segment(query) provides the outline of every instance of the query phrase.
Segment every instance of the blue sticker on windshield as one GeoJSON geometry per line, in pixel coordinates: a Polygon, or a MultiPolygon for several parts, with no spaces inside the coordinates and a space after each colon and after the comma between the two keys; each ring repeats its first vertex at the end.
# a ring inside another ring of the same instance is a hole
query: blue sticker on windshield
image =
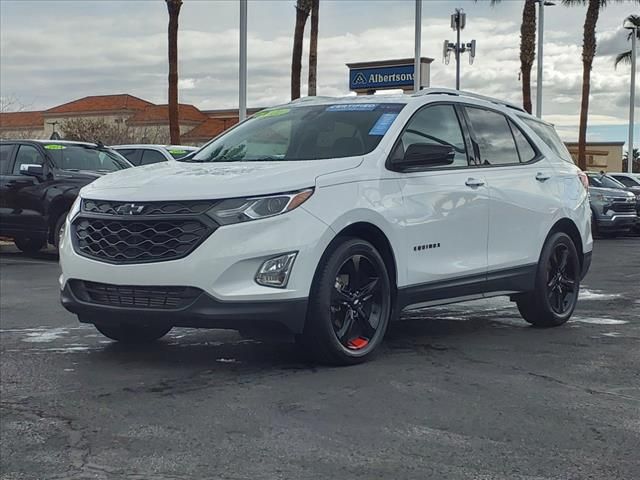
{"type": "Polygon", "coordinates": [[[327,107],[326,112],[354,112],[371,111],[375,110],[378,104],[364,103],[359,104],[337,104],[327,107]]]}
{"type": "Polygon", "coordinates": [[[398,115],[397,113],[386,113],[381,115],[369,132],[368,135],[373,136],[381,136],[385,134],[388,130],[392,124],[395,119],[398,115]]]}

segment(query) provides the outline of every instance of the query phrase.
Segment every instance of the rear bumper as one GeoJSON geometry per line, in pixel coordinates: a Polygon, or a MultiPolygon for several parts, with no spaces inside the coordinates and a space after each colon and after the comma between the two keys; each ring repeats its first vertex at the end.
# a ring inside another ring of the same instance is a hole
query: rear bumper
{"type": "Polygon", "coordinates": [[[61,293],[61,303],[69,311],[77,315],[81,322],[106,325],[113,324],[164,325],[201,328],[216,328],[237,330],[248,329],[284,330],[294,334],[302,333],[307,309],[307,299],[280,300],[244,302],[222,302],[203,292],[185,307],[177,309],[160,309],[125,307],[97,304],[80,298],[79,292],[74,292],[68,281],[61,293]]]}

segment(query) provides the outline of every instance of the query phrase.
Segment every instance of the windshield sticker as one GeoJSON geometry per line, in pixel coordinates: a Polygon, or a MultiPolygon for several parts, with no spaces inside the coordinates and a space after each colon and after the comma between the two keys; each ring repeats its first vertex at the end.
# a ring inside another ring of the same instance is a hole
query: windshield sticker
{"type": "Polygon", "coordinates": [[[374,103],[370,104],[363,103],[361,104],[339,104],[331,105],[325,110],[328,112],[354,112],[371,111],[375,110],[378,105],[374,103]]]}
{"type": "Polygon", "coordinates": [[[66,148],[65,146],[56,144],[47,144],[49,145],[44,145],[44,148],[48,150],[62,150],[66,148]]]}
{"type": "Polygon", "coordinates": [[[380,117],[371,129],[368,134],[370,136],[383,136],[388,130],[392,124],[395,119],[399,114],[396,113],[386,113],[380,116],[380,117]]]}
{"type": "Polygon", "coordinates": [[[188,152],[186,150],[172,149],[168,151],[170,152],[168,153],[175,154],[184,154],[188,152]]]}
{"type": "Polygon", "coordinates": [[[286,114],[290,112],[290,109],[275,109],[273,110],[265,110],[258,112],[254,115],[254,117],[259,118],[265,118],[281,116],[286,114]]]}

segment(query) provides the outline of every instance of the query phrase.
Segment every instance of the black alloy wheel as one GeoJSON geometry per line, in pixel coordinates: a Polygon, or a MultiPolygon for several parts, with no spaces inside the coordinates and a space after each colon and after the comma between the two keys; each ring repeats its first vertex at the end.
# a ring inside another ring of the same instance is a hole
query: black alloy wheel
{"type": "Polygon", "coordinates": [[[565,232],[556,232],[550,234],[543,247],[536,272],[535,287],[533,291],[518,295],[516,299],[518,308],[523,318],[528,322],[537,327],[552,327],[564,324],[572,315],[577,303],[579,293],[581,268],[577,250],[571,238],[565,232]]]}
{"type": "Polygon", "coordinates": [[[306,352],[319,362],[336,365],[348,365],[358,363],[370,358],[382,341],[390,319],[392,310],[392,286],[385,262],[374,246],[363,239],[346,237],[336,239],[322,258],[317,270],[311,290],[304,332],[299,339],[306,352]]]}
{"type": "Polygon", "coordinates": [[[577,288],[579,272],[576,271],[574,262],[569,262],[569,258],[571,254],[567,245],[563,243],[556,244],[548,262],[547,285],[547,294],[550,306],[555,313],[559,315],[563,315],[575,306],[578,294],[577,288]]]}
{"type": "Polygon", "coordinates": [[[337,340],[346,348],[355,351],[365,349],[374,337],[381,323],[381,318],[384,308],[385,297],[383,293],[380,277],[383,273],[378,270],[372,260],[363,254],[354,254],[345,261],[337,272],[330,308],[332,324],[337,340]]]}

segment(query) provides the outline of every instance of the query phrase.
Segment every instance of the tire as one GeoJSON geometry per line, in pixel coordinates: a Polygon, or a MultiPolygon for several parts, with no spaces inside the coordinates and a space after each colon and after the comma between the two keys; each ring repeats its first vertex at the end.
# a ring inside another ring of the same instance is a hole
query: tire
{"type": "Polygon", "coordinates": [[[374,246],[363,240],[356,238],[342,238],[333,243],[323,257],[319,265],[312,285],[304,331],[298,341],[314,360],[324,364],[337,365],[349,365],[359,363],[369,359],[383,340],[392,311],[392,286],[384,260],[374,246]]]}
{"type": "Polygon", "coordinates": [[[63,229],[65,225],[66,219],[68,212],[66,211],[60,215],[55,224],[53,232],[53,244],[56,249],[58,249],[61,235],[63,229]]]}
{"type": "Polygon", "coordinates": [[[555,327],[564,324],[571,316],[577,303],[580,285],[580,264],[576,248],[571,238],[563,232],[557,232],[550,235],[544,246],[538,263],[534,291],[521,295],[517,300],[517,306],[524,320],[537,327],[555,327]]]}
{"type": "Polygon", "coordinates": [[[95,327],[101,334],[113,340],[128,344],[144,344],[153,342],[165,336],[172,328],[171,326],[148,326],[126,325],[100,325],[96,324],[95,327]]]}
{"type": "Polygon", "coordinates": [[[17,248],[24,253],[29,254],[34,254],[38,252],[44,248],[46,244],[46,239],[39,237],[19,237],[14,239],[14,242],[17,248]]]}

